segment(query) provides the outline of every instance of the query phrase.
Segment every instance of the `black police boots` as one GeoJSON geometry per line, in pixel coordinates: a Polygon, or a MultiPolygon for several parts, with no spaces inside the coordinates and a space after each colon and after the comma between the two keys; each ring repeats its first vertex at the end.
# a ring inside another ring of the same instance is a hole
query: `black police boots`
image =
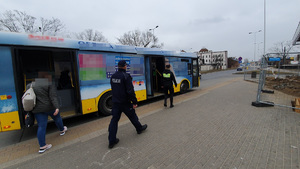
{"type": "Polygon", "coordinates": [[[117,143],[118,145],[119,140],[120,139],[116,138],[115,142],[109,143],[109,147],[110,149],[113,148],[117,143]]]}
{"type": "Polygon", "coordinates": [[[137,131],[137,134],[141,134],[143,131],[147,129],[147,124],[144,125],[143,124],[141,130],[137,131]]]}

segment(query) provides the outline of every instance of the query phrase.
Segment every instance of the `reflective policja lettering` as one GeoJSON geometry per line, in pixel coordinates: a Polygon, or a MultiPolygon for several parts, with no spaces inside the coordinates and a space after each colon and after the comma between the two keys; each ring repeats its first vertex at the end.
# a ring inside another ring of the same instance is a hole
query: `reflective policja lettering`
{"type": "Polygon", "coordinates": [[[115,83],[121,83],[121,79],[118,79],[112,78],[112,82],[115,83]]]}

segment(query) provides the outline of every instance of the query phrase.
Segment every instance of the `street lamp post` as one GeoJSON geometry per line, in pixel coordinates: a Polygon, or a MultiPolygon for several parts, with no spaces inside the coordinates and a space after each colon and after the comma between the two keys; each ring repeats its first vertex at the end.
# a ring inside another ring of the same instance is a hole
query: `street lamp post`
{"type": "Polygon", "coordinates": [[[149,31],[153,31],[153,38],[154,36],[154,30],[160,26],[157,26],[151,29],[149,29],[149,31]]]}
{"type": "Polygon", "coordinates": [[[264,51],[263,55],[265,56],[266,52],[266,0],[264,0],[264,51]]]}
{"type": "MultiPolygon", "coordinates": [[[[157,26],[151,29],[149,29],[149,31],[153,31],[153,35],[152,33],[153,39],[152,37],[154,45],[155,43],[154,30],[160,26],[157,26]]],[[[145,45],[143,46],[145,47],[152,41],[150,41],[145,45]]]]}
{"type": "Polygon", "coordinates": [[[262,31],[263,30],[259,30],[254,32],[249,32],[249,34],[253,34],[254,36],[254,62],[255,62],[256,48],[256,33],[258,33],[262,31]]]}
{"type": "Polygon", "coordinates": [[[260,56],[260,44],[264,43],[263,42],[259,42],[258,45],[258,56],[260,56]]]}

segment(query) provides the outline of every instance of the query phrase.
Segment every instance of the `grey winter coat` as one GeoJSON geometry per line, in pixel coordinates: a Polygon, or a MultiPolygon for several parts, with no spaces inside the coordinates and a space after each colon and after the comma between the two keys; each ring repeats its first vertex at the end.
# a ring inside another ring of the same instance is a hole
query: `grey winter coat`
{"type": "MultiPolygon", "coordinates": [[[[59,109],[59,102],[58,102],[56,90],[55,85],[51,85],[48,83],[41,83],[37,81],[32,83],[33,84],[32,87],[35,93],[36,97],[36,105],[32,111],[34,113],[38,113],[47,112],[52,110],[59,109]]],[[[27,89],[30,88],[31,83],[26,86],[27,89]]]]}

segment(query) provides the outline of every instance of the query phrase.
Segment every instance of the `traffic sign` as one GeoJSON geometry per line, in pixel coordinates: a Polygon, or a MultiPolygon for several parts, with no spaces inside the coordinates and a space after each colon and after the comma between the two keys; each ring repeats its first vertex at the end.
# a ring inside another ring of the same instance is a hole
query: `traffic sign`
{"type": "Polygon", "coordinates": [[[280,58],[269,58],[269,61],[280,61],[282,59],[280,58]]]}

